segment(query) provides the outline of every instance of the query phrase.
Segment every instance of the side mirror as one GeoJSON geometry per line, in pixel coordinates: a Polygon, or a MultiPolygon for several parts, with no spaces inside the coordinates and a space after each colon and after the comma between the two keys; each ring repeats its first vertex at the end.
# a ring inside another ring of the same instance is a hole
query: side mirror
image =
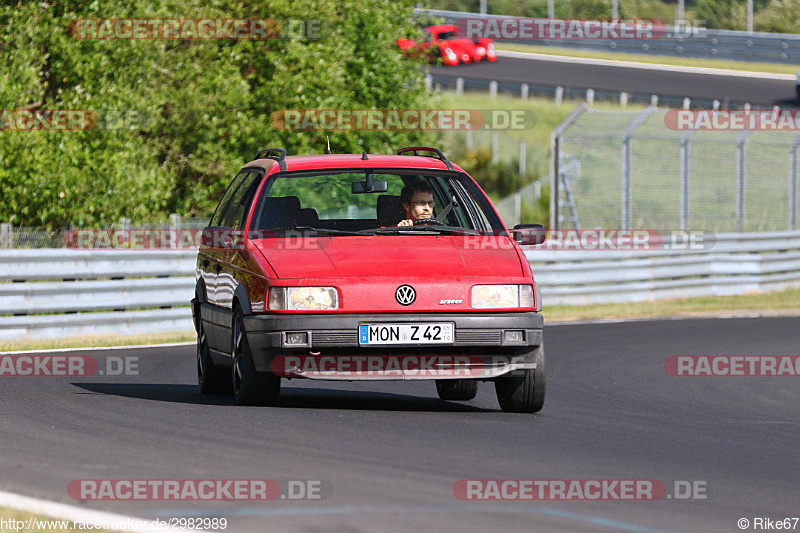
{"type": "Polygon", "coordinates": [[[228,227],[209,226],[203,229],[201,240],[201,247],[214,250],[228,250],[243,248],[244,238],[242,232],[228,227]]]}
{"type": "Polygon", "coordinates": [[[531,245],[538,245],[544,243],[546,239],[546,231],[543,225],[539,224],[519,224],[514,227],[512,231],[514,239],[520,246],[531,245]]]}

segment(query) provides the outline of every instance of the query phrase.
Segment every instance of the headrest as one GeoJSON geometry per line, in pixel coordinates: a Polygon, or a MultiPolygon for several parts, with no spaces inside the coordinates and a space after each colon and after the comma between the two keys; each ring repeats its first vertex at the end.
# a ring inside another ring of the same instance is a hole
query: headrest
{"type": "Polygon", "coordinates": [[[379,225],[383,227],[393,226],[405,218],[406,214],[402,204],[401,197],[392,195],[379,195],[377,201],[377,220],[379,225]]]}
{"type": "Polygon", "coordinates": [[[297,226],[297,220],[300,214],[300,202],[298,196],[288,196],[284,197],[271,197],[263,199],[256,229],[290,228],[297,226]]]}

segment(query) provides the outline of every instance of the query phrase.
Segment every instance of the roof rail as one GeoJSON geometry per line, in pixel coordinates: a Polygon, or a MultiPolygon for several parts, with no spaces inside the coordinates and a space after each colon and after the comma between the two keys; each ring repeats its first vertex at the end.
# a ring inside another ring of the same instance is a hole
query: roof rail
{"type": "Polygon", "coordinates": [[[437,155],[435,156],[431,155],[426,157],[433,157],[440,160],[445,163],[448,169],[452,171],[454,168],[451,163],[444,155],[439,149],[432,147],[414,146],[416,147],[408,147],[396,150],[396,154],[399,155],[409,152],[413,152],[415,156],[419,155],[418,151],[433,152],[437,155]]]}
{"type": "Polygon", "coordinates": [[[267,158],[272,159],[278,162],[281,171],[285,171],[286,167],[285,158],[287,153],[285,149],[276,147],[270,147],[258,151],[255,159],[267,158]]]}

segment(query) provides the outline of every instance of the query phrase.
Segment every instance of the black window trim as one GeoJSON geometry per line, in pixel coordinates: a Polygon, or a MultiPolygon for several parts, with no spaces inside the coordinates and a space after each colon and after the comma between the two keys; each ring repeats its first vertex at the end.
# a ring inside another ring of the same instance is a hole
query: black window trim
{"type": "MultiPolygon", "coordinates": [[[[270,190],[276,178],[282,178],[305,177],[319,175],[329,175],[353,173],[364,173],[369,170],[377,174],[383,173],[401,175],[428,175],[446,178],[456,178],[459,183],[463,185],[468,184],[466,188],[469,194],[471,188],[475,190],[471,193],[471,200],[479,205],[490,225],[505,228],[504,224],[497,214],[490,201],[469,175],[463,172],[453,170],[399,167],[343,167],[341,168],[318,169],[275,172],[269,175],[266,183],[252,205],[254,209],[262,195],[269,195],[270,190]]],[[[500,229],[496,230],[492,229],[499,236],[509,236],[505,230],[500,229]]],[[[249,170],[246,166],[243,170],[249,170]]]]}

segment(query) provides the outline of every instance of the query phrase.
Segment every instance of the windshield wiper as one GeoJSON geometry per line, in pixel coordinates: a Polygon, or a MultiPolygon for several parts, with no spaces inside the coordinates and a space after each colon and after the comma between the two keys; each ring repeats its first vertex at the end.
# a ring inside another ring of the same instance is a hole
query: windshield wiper
{"type": "Polygon", "coordinates": [[[381,228],[372,231],[376,234],[387,234],[406,233],[425,232],[449,234],[480,235],[479,231],[467,228],[452,226],[441,224],[423,224],[425,225],[405,226],[401,226],[381,228]]]}
{"type": "Polygon", "coordinates": [[[363,231],[347,230],[341,230],[329,228],[318,228],[310,226],[298,226],[294,227],[286,227],[276,228],[272,231],[312,231],[320,233],[355,236],[364,235],[363,231]]]}

